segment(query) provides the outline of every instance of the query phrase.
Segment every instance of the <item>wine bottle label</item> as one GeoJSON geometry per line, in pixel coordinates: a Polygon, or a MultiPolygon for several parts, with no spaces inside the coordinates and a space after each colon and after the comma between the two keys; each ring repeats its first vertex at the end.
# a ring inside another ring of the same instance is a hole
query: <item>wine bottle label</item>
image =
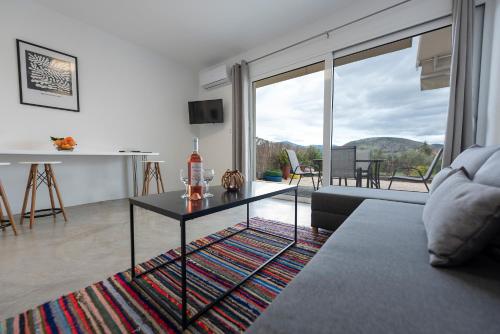
{"type": "Polygon", "coordinates": [[[191,176],[190,185],[193,186],[201,186],[203,178],[202,177],[203,163],[199,162],[193,162],[189,165],[191,165],[191,176]]]}

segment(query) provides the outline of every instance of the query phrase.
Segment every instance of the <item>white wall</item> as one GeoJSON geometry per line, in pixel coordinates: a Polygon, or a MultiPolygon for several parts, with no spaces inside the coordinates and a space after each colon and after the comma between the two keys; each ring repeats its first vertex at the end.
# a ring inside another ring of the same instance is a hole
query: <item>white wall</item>
{"type": "Polygon", "coordinates": [[[210,90],[206,90],[200,87],[199,96],[199,100],[219,99],[223,99],[224,123],[216,124],[208,124],[192,125],[192,132],[200,138],[200,152],[204,159],[204,168],[215,168],[216,175],[213,184],[220,184],[220,180],[223,173],[228,169],[232,169],[232,152],[231,148],[232,138],[232,85],[221,86],[210,90]]]}
{"type": "MultiPolygon", "coordinates": [[[[451,0],[445,0],[415,0],[394,9],[382,13],[363,21],[346,27],[336,32],[328,39],[321,37],[309,42],[250,64],[250,76],[252,81],[260,79],[320,61],[329,58],[328,54],[335,50],[339,50],[355,44],[421,24],[451,14],[451,0]]],[[[248,61],[346,23],[392,5],[401,1],[391,0],[367,1],[355,2],[345,9],[337,12],[308,26],[301,27],[283,37],[226,60],[224,64],[231,66],[243,59],[248,61]]],[[[200,140],[210,142],[211,147],[217,148],[204,154],[208,160],[214,157],[231,157],[231,140],[230,123],[226,123],[217,134],[210,131],[200,133],[200,140]]],[[[231,95],[231,85],[209,91],[200,88],[199,98],[212,97],[222,97],[227,96],[229,102],[231,95]]],[[[451,23],[451,18],[445,18],[427,28],[431,29],[451,23]]],[[[226,114],[231,112],[232,105],[225,103],[226,114]]],[[[412,29],[415,34],[423,32],[418,29],[412,29]]],[[[210,70],[212,66],[199,72],[210,70]]],[[[230,165],[230,159],[224,163],[230,165]]],[[[214,67],[220,65],[214,63],[214,67]]],[[[377,43],[381,43],[380,39],[377,43]]]]}
{"type": "MultiPolygon", "coordinates": [[[[161,158],[167,161],[163,171],[166,176],[167,189],[182,188],[177,175],[191,149],[191,129],[188,124],[187,101],[198,96],[197,73],[171,61],[160,55],[48,9],[31,1],[20,0],[1,0],[0,7],[0,149],[51,149],[50,136],[74,135],[81,150],[116,150],[120,148],[137,149],[161,152],[161,158]],[[81,113],[20,105],[19,100],[16,46],[16,38],[65,52],[78,57],[81,113]]],[[[66,204],[71,205],[127,197],[129,193],[127,168],[122,158],[72,157],[59,159],[65,163],[55,169],[66,204]]],[[[16,164],[10,167],[1,167],[0,174],[15,212],[19,212],[27,175],[27,168],[16,164]]],[[[15,161],[33,158],[26,157],[0,156],[0,161],[15,161]]],[[[45,196],[40,195],[38,207],[48,206],[45,196]]]]}
{"type": "MultiPolygon", "coordinates": [[[[451,0],[414,0],[356,23],[347,26],[334,32],[328,40],[323,36],[316,39],[250,64],[250,75],[252,79],[259,79],[312,63],[319,59],[324,59],[326,53],[339,50],[349,46],[424,23],[451,13],[451,0]]],[[[366,0],[356,2],[342,10],[325,17],[308,26],[302,27],[282,37],[226,60],[224,63],[229,66],[244,59],[249,61],[302,40],[339,26],[400,2],[399,0],[384,0],[372,1],[366,0]]],[[[448,19],[444,24],[448,24],[452,21],[448,19]]],[[[217,66],[221,64],[213,64],[217,66]]]]}

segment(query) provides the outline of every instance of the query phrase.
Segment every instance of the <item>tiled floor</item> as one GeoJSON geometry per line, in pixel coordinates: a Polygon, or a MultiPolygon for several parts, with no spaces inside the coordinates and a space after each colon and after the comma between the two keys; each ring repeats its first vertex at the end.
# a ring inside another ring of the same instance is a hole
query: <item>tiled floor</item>
{"type": "MultiPolygon", "coordinates": [[[[0,233],[0,320],[61,295],[84,287],[94,282],[99,281],[115,273],[129,268],[130,259],[128,203],[125,199],[78,206],[68,208],[69,223],[65,223],[60,216],[55,223],[51,217],[38,219],[32,231],[26,224],[19,228],[19,234],[16,238],[9,228],[0,233]]],[[[178,223],[172,220],[153,213],[138,209],[136,215],[136,261],[144,261],[180,244],[178,223]]],[[[245,207],[240,207],[188,222],[187,229],[188,240],[193,240],[217,231],[245,220],[246,214],[245,207]]],[[[276,199],[266,199],[251,205],[251,216],[256,216],[293,223],[293,202],[276,199]]],[[[299,202],[298,211],[298,221],[300,225],[310,226],[310,205],[299,202]]]]}

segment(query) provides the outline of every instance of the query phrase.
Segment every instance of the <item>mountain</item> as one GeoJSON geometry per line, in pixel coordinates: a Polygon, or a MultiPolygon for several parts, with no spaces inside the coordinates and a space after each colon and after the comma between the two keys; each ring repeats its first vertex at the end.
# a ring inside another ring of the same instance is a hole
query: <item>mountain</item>
{"type": "MultiPolygon", "coordinates": [[[[315,155],[317,154],[321,155],[322,145],[311,145],[317,148],[321,152],[311,152],[308,146],[299,145],[288,141],[276,142],[269,141],[261,138],[256,138],[256,170],[259,177],[267,170],[276,169],[281,167],[281,153],[284,148],[295,150],[299,158],[308,159],[303,161],[309,161],[316,157],[311,158],[311,154],[315,155]]],[[[394,163],[398,164],[398,157],[403,153],[420,148],[425,143],[417,141],[402,138],[392,137],[373,137],[371,138],[365,138],[347,143],[343,146],[355,146],[359,149],[377,150],[377,157],[381,157],[389,159],[394,163]]],[[[434,156],[438,149],[444,146],[440,144],[429,144],[433,152],[417,155],[419,159],[414,165],[428,165],[434,156]]]]}
{"type": "MultiPolygon", "coordinates": [[[[312,146],[322,150],[323,145],[314,144],[312,145],[302,145],[298,144],[288,141],[282,141],[278,142],[273,142],[275,143],[283,146],[289,148],[306,148],[312,146]]],[[[264,140],[266,139],[257,138],[257,144],[261,141],[270,142],[266,140],[264,140]]]]}
{"type": "Polygon", "coordinates": [[[444,146],[443,144],[430,144],[430,145],[434,150],[438,150],[445,147],[444,146]]]}
{"type": "MultiPolygon", "coordinates": [[[[365,138],[349,142],[342,146],[355,146],[359,149],[367,149],[372,150],[377,149],[382,151],[385,153],[398,153],[419,148],[425,143],[417,141],[396,137],[372,137],[370,138],[365,138]]],[[[295,149],[307,148],[309,146],[300,145],[289,141],[273,142],[260,138],[256,139],[257,146],[264,144],[295,149]]],[[[444,146],[441,144],[430,144],[433,150],[438,150],[444,146]]],[[[321,150],[322,150],[322,145],[311,145],[321,150]]]]}
{"type": "Polygon", "coordinates": [[[303,145],[296,144],[292,142],[288,141],[280,141],[282,142],[278,142],[278,144],[282,144],[281,145],[289,147],[290,145],[290,147],[297,146],[301,146],[303,145]]]}
{"type": "MultiPolygon", "coordinates": [[[[365,138],[349,142],[342,146],[355,146],[359,149],[378,149],[386,153],[396,153],[416,149],[422,146],[425,143],[421,142],[403,138],[391,137],[373,137],[371,138],[365,138]]],[[[439,149],[444,145],[438,144],[432,144],[431,146],[434,150],[439,149]]]]}

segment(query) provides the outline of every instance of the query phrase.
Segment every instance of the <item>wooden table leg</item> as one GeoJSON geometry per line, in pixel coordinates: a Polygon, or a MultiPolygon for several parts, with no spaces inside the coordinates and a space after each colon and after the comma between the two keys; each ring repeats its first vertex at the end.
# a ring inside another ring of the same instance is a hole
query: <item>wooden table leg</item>
{"type": "Polygon", "coordinates": [[[20,224],[22,225],[24,220],[24,216],[26,211],[29,193],[31,186],[32,179],[33,175],[33,166],[31,166],[25,191],[25,192],[22,209],[21,212],[20,220],[20,224]]]}
{"type": "Polygon", "coordinates": [[[32,170],[32,177],[31,200],[30,221],[30,229],[32,229],[34,223],[34,219],[36,203],[37,182],[37,177],[38,165],[34,163],[32,170]]]}
{"type": "Polygon", "coordinates": [[[165,192],[164,185],[160,169],[159,162],[158,165],[158,176],[160,181],[161,189],[162,192],[165,192]]]}
{"type": "Polygon", "coordinates": [[[45,164],[44,168],[46,177],[47,179],[47,183],[49,194],[52,212],[54,219],[56,218],[55,208],[55,204],[54,199],[52,187],[52,180],[50,176],[50,174],[49,165],[45,164]]]}
{"type": "Polygon", "coordinates": [[[159,164],[157,161],[155,164],[154,162],[154,167],[156,182],[157,189],[157,193],[160,194],[160,182],[159,175],[160,173],[159,164]]]}
{"type": "MultiPolygon", "coordinates": [[[[11,226],[15,235],[17,235],[17,231],[14,219],[11,210],[9,202],[4,188],[1,182],[0,183],[0,196],[6,211],[8,219],[9,219],[11,226]]],[[[1,209],[2,205],[0,202],[0,219],[2,219],[3,214],[1,209]]]]}
{"type": "Polygon", "coordinates": [[[67,222],[67,217],[63,202],[62,197],[60,193],[59,188],[57,184],[55,176],[53,172],[52,167],[50,164],[48,167],[52,183],[56,192],[57,197],[59,202],[60,208],[63,215],[65,221],[67,222]]]}
{"type": "Polygon", "coordinates": [[[144,171],[143,176],[144,174],[143,181],[143,185],[142,196],[148,195],[149,193],[150,174],[150,162],[147,162],[145,165],[144,171]]]}

